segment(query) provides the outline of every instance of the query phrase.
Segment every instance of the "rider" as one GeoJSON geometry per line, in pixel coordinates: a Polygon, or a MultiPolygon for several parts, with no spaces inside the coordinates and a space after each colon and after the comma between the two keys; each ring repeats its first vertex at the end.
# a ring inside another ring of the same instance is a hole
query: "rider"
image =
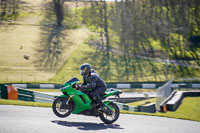
{"type": "Polygon", "coordinates": [[[104,105],[100,96],[101,95],[105,93],[106,89],[107,88],[105,83],[93,69],[91,69],[91,65],[87,63],[85,63],[80,66],[80,72],[83,77],[83,81],[84,81],[82,85],[81,84],[81,89],[93,89],[90,93],[90,95],[94,100],[98,102],[100,107],[99,110],[106,112],[105,105],[104,105]]]}

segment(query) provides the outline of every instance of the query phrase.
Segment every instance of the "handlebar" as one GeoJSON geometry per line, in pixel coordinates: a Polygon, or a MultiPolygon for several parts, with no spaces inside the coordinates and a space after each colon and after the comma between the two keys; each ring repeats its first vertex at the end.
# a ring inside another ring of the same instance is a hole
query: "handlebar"
{"type": "Polygon", "coordinates": [[[80,90],[81,88],[82,87],[78,84],[76,82],[73,86],[73,88],[76,88],[74,89],[80,90]]]}

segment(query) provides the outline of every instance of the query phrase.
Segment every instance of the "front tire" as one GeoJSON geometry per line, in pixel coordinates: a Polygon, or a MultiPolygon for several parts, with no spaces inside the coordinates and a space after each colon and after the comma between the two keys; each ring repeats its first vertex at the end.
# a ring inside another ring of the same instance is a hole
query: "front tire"
{"type": "Polygon", "coordinates": [[[107,104],[110,106],[115,109],[112,110],[112,114],[110,115],[109,115],[105,113],[100,113],[100,119],[107,124],[110,124],[114,122],[118,119],[120,112],[118,106],[114,103],[110,102],[112,103],[107,104]]]}
{"type": "Polygon", "coordinates": [[[71,101],[68,102],[68,104],[64,104],[64,105],[65,106],[61,107],[63,100],[64,102],[67,97],[63,98],[65,97],[59,97],[55,99],[52,105],[52,108],[55,115],[62,118],[67,117],[72,113],[73,109],[73,105],[71,101]]]}

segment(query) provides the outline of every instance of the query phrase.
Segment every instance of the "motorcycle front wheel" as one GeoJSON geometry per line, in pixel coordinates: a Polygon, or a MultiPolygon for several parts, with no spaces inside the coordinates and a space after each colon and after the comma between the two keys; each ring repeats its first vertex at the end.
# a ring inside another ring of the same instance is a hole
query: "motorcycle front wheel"
{"type": "Polygon", "coordinates": [[[110,124],[114,122],[118,119],[120,112],[118,106],[114,103],[110,102],[112,103],[107,104],[113,108],[112,113],[108,115],[109,114],[104,113],[100,113],[100,119],[107,124],[110,124]]]}
{"type": "Polygon", "coordinates": [[[67,117],[72,113],[73,109],[73,105],[71,101],[70,101],[66,104],[67,103],[63,103],[67,97],[63,98],[64,97],[59,97],[55,99],[52,105],[52,108],[55,115],[62,118],[67,117]]]}

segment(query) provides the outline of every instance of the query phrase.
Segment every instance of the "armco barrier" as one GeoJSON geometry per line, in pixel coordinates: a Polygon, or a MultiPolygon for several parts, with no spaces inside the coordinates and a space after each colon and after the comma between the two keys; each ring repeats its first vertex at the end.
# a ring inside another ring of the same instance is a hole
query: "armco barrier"
{"type": "Polygon", "coordinates": [[[131,106],[129,105],[116,102],[115,102],[118,106],[120,110],[123,110],[133,112],[144,112],[151,113],[155,113],[156,111],[155,103],[153,103],[146,105],[142,106],[144,105],[136,106],[131,106]]]}
{"type": "MultiPolygon", "coordinates": [[[[140,101],[144,100],[148,100],[147,99],[146,97],[132,97],[120,98],[116,97],[118,98],[108,98],[109,100],[114,101],[121,103],[128,103],[140,101]]],[[[155,98],[153,97],[148,97],[151,98],[155,98]]]]}
{"type": "Polygon", "coordinates": [[[144,106],[140,106],[142,105],[138,106],[139,110],[139,112],[144,112],[151,113],[155,113],[156,111],[156,107],[155,103],[151,103],[144,106]]]}
{"type": "Polygon", "coordinates": [[[116,102],[113,102],[118,105],[119,109],[122,110],[134,112],[138,112],[138,107],[128,105],[116,102]]]}
{"type": "Polygon", "coordinates": [[[176,111],[182,102],[185,97],[199,97],[200,95],[200,91],[193,91],[189,92],[183,91],[179,91],[177,92],[176,92],[172,98],[166,103],[167,109],[169,111],[176,111]]]}
{"type": "MultiPolygon", "coordinates": [[[[21,88],[17,88],[18,92],[18,100],[29,101],[37,102],[52,103],[56,97],[56,96],[51,95],[42,93],[40,92],[33,91],[21,88]]],[[[141,106],[139,107],[127,105],[122,103],[115,102],[118,106],[120,110],[122,110],[134,112],[144,112],[142,111],[146,112],[153,113],[152,110],[153,109],[152,106],[154,105],[147,106],[143,106],[145,107],[141,106]]],[[[8,98],[7,95],[7,90],[6,85],[0,85],[0,88],[1,92],[0,90],[1,94],[0,92],[2,98],[6,99],[8,98]]]]}
{"type": "Polygon", "coordinates": [[[18,98],[19,100],[30,101],[41,102],[48,103],[52,103],[53,101],[56,97],[57,96],[54,96],[47,94],[42,93],[34,91],[31,91],[26,89],[18,88],[18,98]]]}
{"type": "MultiPolygon", "coordinates": [[[[53,101],[56,97],[57,96],[53,96],[48,94],[38,92],[25,89],[16,87],[17,89],[17,98],[18,100],[29,101],[37,102],[52,103],[53,101]]],[[[0,92],[1,95],[0,95],[2,99],[8,99],[8,91],[10,94],[9,90],[11,86],[6,86],[8,85],[1,84],[0,86],[0,90],[1,94],[0,92]]]]}

